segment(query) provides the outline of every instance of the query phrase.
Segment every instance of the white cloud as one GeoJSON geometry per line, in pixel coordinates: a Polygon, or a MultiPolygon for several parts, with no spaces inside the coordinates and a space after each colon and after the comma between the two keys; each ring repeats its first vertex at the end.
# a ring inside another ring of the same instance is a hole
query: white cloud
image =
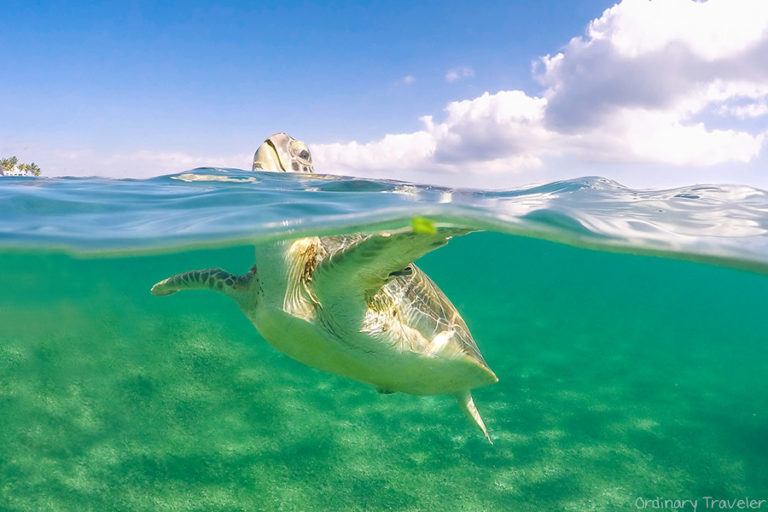
{"type": "Polygon", "coordinates": [[[357,142],[311,145],[317,169],[353,174],[363,173],[381,175],[392,172],[398,175],[429,171],[453,172],[476,166],[483,171],[506,171],[536,167],[541,163],[538,156],[529,151],[529,147],[542,148],[550,134],[541,126],[547,99],[530,97],[521,91],[504,91],[494,94],[486,93],[474,99],[449,103],[445,109],[446,119],[438,123],[430,116],[422,117],[423,129],[417,132],[389,135],[377,141],[362,144],[357,142]]]}
{"type": "Polygon", "coordinates": [[[430,134],[425,131],[403,134],[390,134],[377,141],[365,143],[352,142],[344,143],[320,144],[311,146],[316,168],[323,172],[331,171],[343,173],[357,174],[361,171],[380,171],[392,169],[413,169],[427,163],[431,158],[435,149],[434,141],[430,134]]]}
{"type": "Polygon", "coordinates": [[[657,52],[678,44],[702,59],[711,61],[723,58],[729,58],[746,50],[765,37],[766,21],[768,14],[768,4],[762,0],[716,0],[712,1],[668,0],[654,2],[646,0],[624,1],[605,11],[601,17],[591,22],[587,31],[588,40],[593,42],[608,41],[617,52],[629,58],[657,52]]]}
{"type": "Polygon", "coordinates": [[[248,168],[253,154],[225,155],[195,155],[180,151],[166,151],[140,150],[129,152],[106,153],[89,150],[48,150],[44,148],[35,148],[29,153],[34,153],[44,175],[51,176],[61,175],[80,176],[101,176],[105,175],[141,178],[173,173],[198,167],[219,167],[248,168]]]}
{"type": "Polygon", "coordinates": [[[768,114],[768,103],[764,98],[762,101],[750,103],[745,105],[723,105],[717,112],[723,115],[729,115],[740,119],[744,119],[763,116],[768,114]]]}
{"type": "Polygon", "coordinates": [[[445,80],[450,83],[458,81],[467,78],[472,78],[475,74],[474,70],[470,67],[464,67],[452,68],[447,72],[445,76],[445,80]]]}
{"type": "Polygon", "coordinates": [[[742,94],[735,94],[725,99],[716,110],[716,113],[722,116],[730,116],[742,120],[760,117],[768,114],[768,94],[764,93],[759,93],[754,95],[742,94]]]}
{"type": "Polygon", "coordinates": [[[397,82],[403,85],[408,86],[412,85],[415,81],[416,80],[414,76],[409,74],[410,75],[406,75],[397,82]]]}
{"type": "MultiPolygon", "coordinates": [[[[447,104],[442,121],[426,115],[422,131],[389,135],[376,142],[314,145],[318,170],[405,176],[414,171],[512,172],[545,167],[549,161],[633,163],[673,166],[705,166],[753,161],[760,153],[767,136],[742,120],[768,115],[768,0],[667,0],[663,1],[626,0],[609,9],[590,23],[584,35],[570,40],[557,54],[544,56],[535,63],[534,72],[543,89],[536,96],[514,89],[447,104]]],[[[456,68],[445,75],[448,82],[472,75],[471,68],[456,68]]]]}

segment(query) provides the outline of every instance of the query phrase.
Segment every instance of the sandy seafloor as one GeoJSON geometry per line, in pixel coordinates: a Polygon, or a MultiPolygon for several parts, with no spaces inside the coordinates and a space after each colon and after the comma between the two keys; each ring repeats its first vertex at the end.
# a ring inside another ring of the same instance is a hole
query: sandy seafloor
{"type": "Polygon", "coordinates": [[[159,299],[147,292],[153,283],[178,271],[217,266],[244,273],[252,263],[252,248],[246,247],[135,257],[88,259],[38,253],[3,253],[0,264],[0,511],[151,511],[322,510],[461,511],[636,510],[637,497],[700,498],[704,496],[768,498],[768,309],[768,276],[686,262],[589,251],[497,234],[470,234],[425,257],[420,263],[460,309],[500,383],[475,391],[475,399],[496,443],[491,447],[465,419],[452,398],[380,394],[366,386],[302,366],[269,347],[228,297],[193,291],[159,299]]]}

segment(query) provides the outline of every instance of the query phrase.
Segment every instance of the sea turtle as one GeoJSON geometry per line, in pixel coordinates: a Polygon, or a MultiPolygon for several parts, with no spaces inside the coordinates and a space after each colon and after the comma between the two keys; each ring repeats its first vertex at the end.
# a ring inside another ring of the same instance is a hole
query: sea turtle
{"type": "MultiPolygon", "coordinates": [[[[266,340],[276,348],[304,364],[373,385],[381,393],[401,392],[418,395],[454,395],[467,415],[491,441],[470,393],[472,389],[497,382],[497,377],[484,360],[464,321],[454,306],[433,281],[412,262],[419,257],[446,244],[451,237],[468,233],[466,229],[439,226],[430,230],[405,229],[378,233],[304,238],[256,244],[256,265],[247,275],[237,276],[220,269],[199,270],[178,274],[157,283],[150,289],[154,295],[166,295],[185,289],[210,289],[221,292],[233,298],[266,340]]],[[[253,168],[262,170],[312,172],[312,160],[306,144],[281,133],[268,138],[256,151],[253,168]]]]}
{"type": "Polygon", "coordinates": [[[286,171],[310,173],[314,172],[310,150],[306,144],[282,132],[273,135],[264,141],[254,154],[252,170],[281,171],[286,171]]]}

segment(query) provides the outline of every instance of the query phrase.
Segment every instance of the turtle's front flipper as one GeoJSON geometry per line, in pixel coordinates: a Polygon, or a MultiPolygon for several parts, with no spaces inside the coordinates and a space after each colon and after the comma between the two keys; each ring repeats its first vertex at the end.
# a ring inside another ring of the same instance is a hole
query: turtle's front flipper
{"type": "Polygon", "coordinates": [[[155,284],[151,289],[151,293],[158,296],[169,295],[181,290],[198,289],[210,289],[215,291],[219,291],[228,295],[233,296],[246,287],[251,275],[241,276],[237,276],[229,273],[221,269],[212,269],[198,270],[177,274],[155,284]]]}

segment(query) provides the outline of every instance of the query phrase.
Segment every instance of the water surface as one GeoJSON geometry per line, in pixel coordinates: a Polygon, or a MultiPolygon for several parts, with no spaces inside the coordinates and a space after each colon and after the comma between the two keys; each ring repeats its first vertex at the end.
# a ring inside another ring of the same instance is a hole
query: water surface
{"type": "Polygon", "coordinates": [[[0,510],[636,510],[637,498],[765,497],[768,492],[768,393],[765,386],[767,352],[766,193],[746,187],[696,187],[660,192],[631,191],[607,180],[590,178],[507,192],[459,191],[391,182],[321,178],[211,169],[146,181],[2,179],[0,197],[5,210],[0,222],[0,475],[0,510]],[[458,306],[500,382],[474,393],[495,443],[492,447],[463,417],[452,398],[378,394],[372,388],[300,365],[269,347],[229,298],[214,293],[193,292],[158,298],[147,293],[153,283],[178,271],[217,266],[244,273],[253,263],[252,240],[409,226],[412,216],[487,229],[458,239],[420,260],[420,265],[458,306]]]}

